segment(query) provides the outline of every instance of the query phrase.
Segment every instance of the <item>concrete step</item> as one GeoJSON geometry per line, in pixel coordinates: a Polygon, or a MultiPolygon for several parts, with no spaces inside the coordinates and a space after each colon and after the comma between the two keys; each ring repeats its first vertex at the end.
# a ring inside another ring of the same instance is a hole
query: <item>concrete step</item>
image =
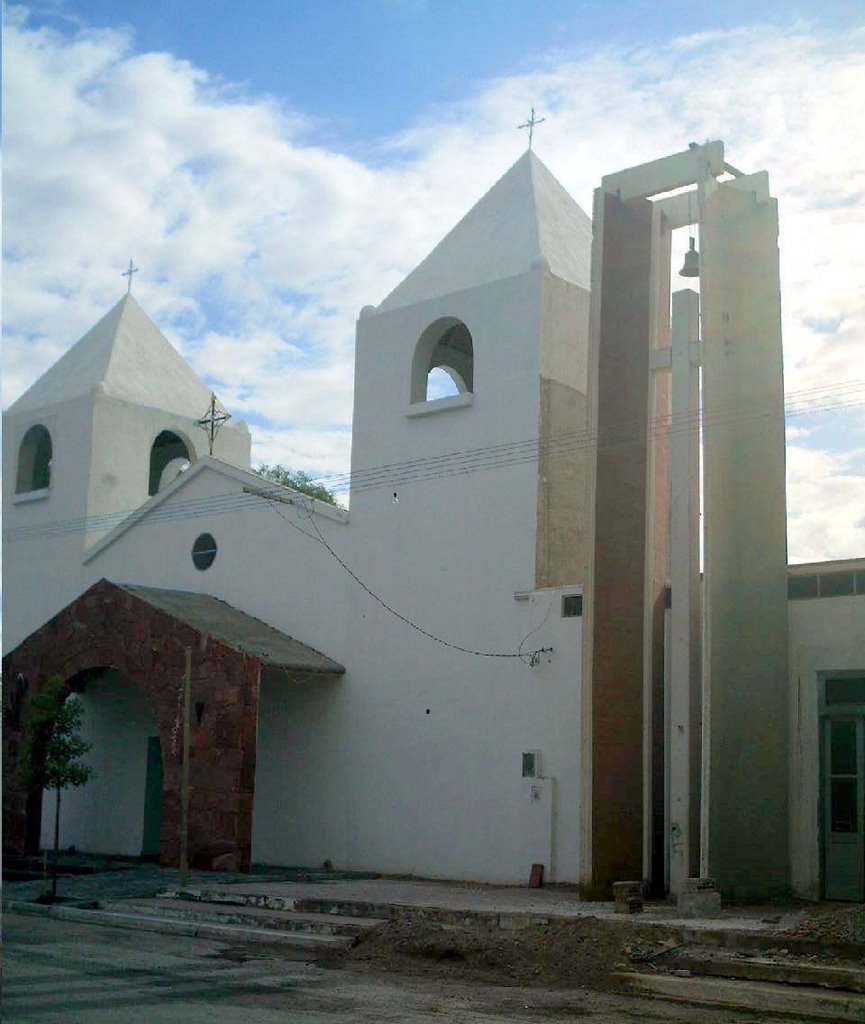
{"type": "Polygon", "coordinates": [[[761,981],[798,986],[808,986],[861,993],[865,993],[865,971],[860,967],[801,962],[778,957],[734,956],[719,956],[713,951],[712,956],[696,955],[683,951],[657,964],[662,970],[685,970],[696,976],[761,981]]]}
{"type": "Polygon", "coordinates": [[[323,934],[282,929],[273,929],[205,920],[194,920],[149,913],[102,909],[84,909],[59,905],[43,905],[21,902],[10,902],[4,905],[4,911],[53,917],[74,922],[108,926],[137,931],[144,931],[242,943],[277,945],[299,949],[318,955],[348,948],[356,941],[352,936],[323,934]]]}
{"type": "Polygon", "coordinates": [[[865,997],[857,994],[765,982],[732,980],[725,978],[687,977],[659,974],[645,974],[622,971],[613,976],[633,991],[685,1003],[782,1015],[787,1019],[798,1019],[809,1022],[824,1021],[861,1023],[865,1018],[865,997]]]}
{"type": "Polygon", "coordinates": [[[187,920],[209,921],[269,929],[355,937],[365,934],[386,923],[379,919],[300,912],[239,904],[213,903],[200,900],[190,900],[174,897],[159,896],[151,899],[140,898],[101,903],[102,909],[187,920]]]}
{"type": "MultiPolygon", "coordinates": [[[[207,903],[213,905],[227,905],[262,908],[274,911],[286,911],[304,914],[330,915],[345,918],[357,918],[387,921],[399,915],[400,907],[393,904],[319,897],[289,897],[255,892],[229,891],[201,888],[186,888],[160,894],[160,899],[207,903]]],[[[435,913],[434,908],[430,908],[429,913],[435,913]]]]}

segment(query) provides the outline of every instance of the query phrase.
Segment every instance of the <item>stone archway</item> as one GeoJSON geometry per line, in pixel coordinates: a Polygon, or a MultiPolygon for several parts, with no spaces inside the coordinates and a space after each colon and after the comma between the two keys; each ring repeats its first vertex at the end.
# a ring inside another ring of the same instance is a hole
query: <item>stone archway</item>
{"type": "Polygon", "coordinates": [[[26,722],[29,699],[51,675],[68,680],[109,664],[137,684],[157,723],[163,758],[163,781],[160,862],[165,866],[178,864],[180,846],[182,747],[182,689],[186,649],[192,650],[189,848],[193,865],[247,871],[250,865],[260,661],[147,602],[129,589],[102,580],[26,639],[3,660],[3,672],[10,685],[4,688],[3,766],[4,770],[3,815],[4,844],[9,852],[23,853],[39,834],[37,817],[41,814],[41,797],[25,791],[18,780],[16,767],[26,722]]]}

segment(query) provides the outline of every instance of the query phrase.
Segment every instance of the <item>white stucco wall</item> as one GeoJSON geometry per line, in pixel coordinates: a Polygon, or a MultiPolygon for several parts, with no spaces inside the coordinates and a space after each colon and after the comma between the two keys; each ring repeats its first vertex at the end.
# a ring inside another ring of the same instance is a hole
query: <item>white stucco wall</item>
{"type": "Polygon", "coordinates": [[[579,734],[579,621],[561,619],[558,596],[516,603],[514,593],[531,589],[534,583],[537,503],[537,461],[531,446],[500,460],[493,446],[537,439],[539,416],[539,377],[542,269],[525,274],[361,319],[358,326],[353,451],[352,533],[357,571],[377,594],[424,629],[455,644],[487,652],[512,653],[545,616],[551,600],[556,606],[525,647],[555,646],[552,661],[533,668],[516,659],[478,657],[455,651],[413,632],[361,592],[353,590],[351,669],[369,682],[362,691],[347,691],[347,715],[363,721],[364,742],[349,780],[349,807],[365,809],[346,824],[347,861],[355,866],[430,875],[521,881],[527,879],[536,838],[526,834],[521,752],[541,748],[547,775],[558,777],[555,840],[558,878],[577,879],[577,738],[579,734]],[[409,408],[409,380],[415,343],[429,323],[447,315],[463,321],[473,335],[474,389],[471,404],[437,411],[409,408]],[[364,487],[364,470],[419,459],[417,472],[397,469],[374,487],[364,487]],[[423,461],[471,451],[468,460],[423,461]]]}
{"type": "Polygon", "coordinates": [[[820,679],[826,674],[842,671],[865,672],[865,596],[794,600],[789,601],[790,643],[790,720],[791,730],[790,763],[791,824],[790,829],[792,886],[795,893],[805,898],[816,899],[820,897],[820,860],[818,806],[820,781],[818,700],[820,679]]]}
{"type": "MultiPolygon", "coordinates": [[[[365,659],[337,683],[298,686],[265,676],[261,695],[253,855],[260,862],[317,865],[329,860],[340,866],[412,873],[427,876],[525,882],[530,864],[540,859],[559,878],[574,877],[577,853],[576,837],[578,749],[569,730],[579,711],[575,680],[564,680],[553,665],[576,657],[580,641],[580,619],[559,619],[560,591],[544,591],[517,605],[524,623],[537,624],[553,602],[557,606],[540,635],[557,653],[538,667],[476,667],[472,658],[452,653],[450,666],[407,639],[390,641],[405,651],[394,660],[381,651],[378,663],[365,659]],[[521,773],[521,753],[541,749],[544,775],[558,779],[555,832],[549,809],[538,814],[521,773]]],[[[384,623],[368,619],[371,635],[383,636],[384,623]]]]}
{"type": "Polygon", "coordinates": [[[83,514],[86,507],[91,423],[90,404],[88,398],[78,398],[52,407],[3,416],[3,649],[7,652],[80,593],[81,559],[83,552],[83,514]],[[15,495],[16,468],[21,440],[32,425],[40,423],[48,429],[52,440],[52,458],[50,486],[45,493],[15,495]]]}
{"type": "MultiPolygon", "coordinates": [[[[65,790],[61,797],[60,844],[63,849],[73,845],[81,851],[138,856],[142,849],[147,743],[148,737],[158,735],[156,721],[135,683],[113,672],[89,682],[80,697],[84,708],[82,735],[93,744],[92,749],[82,760],[94,768],[96,775],[85,787],[65,790]]],[[[47,791],[43,798],[42,827],[42,846],[53,848],[55,794],[47,791]]]]}

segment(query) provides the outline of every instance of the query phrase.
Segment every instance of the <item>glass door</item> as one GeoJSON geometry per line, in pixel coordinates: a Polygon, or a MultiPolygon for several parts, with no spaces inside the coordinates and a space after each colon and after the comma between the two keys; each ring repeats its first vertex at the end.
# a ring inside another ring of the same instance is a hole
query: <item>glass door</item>
{"type": "Polygon", "coordinates": [[[865,701],[865,678],[825,680],[822,726],[822,818],[824,895],[826,899],[865,901],[865,701]]]}

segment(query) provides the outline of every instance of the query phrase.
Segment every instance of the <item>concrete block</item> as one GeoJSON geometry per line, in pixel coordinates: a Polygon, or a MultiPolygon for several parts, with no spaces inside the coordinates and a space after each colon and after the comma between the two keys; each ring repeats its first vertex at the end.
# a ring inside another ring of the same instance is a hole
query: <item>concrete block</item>
{"type": "Polygon", "coordinates": [[[717,891],[704,890],[693,892],[684,891],[679,894],[677,902],[677,909],[680,916],[692,918],[712,918],[721,916],[721,897],[717,891]]]}
{"type": "Polygon", "coordinates": [[[690,877],[683,880],[681,886],[682,893],[717,892],[717,885],[714,878],[706,877],[690,877]]]}
{"type": "Polygon", "coordinates": [[[643,887],[641,881],[622,881],[613,883],[613,892],[616,905],[616,912],[632,914],[642,912],[643,908],[643,887]]]}

